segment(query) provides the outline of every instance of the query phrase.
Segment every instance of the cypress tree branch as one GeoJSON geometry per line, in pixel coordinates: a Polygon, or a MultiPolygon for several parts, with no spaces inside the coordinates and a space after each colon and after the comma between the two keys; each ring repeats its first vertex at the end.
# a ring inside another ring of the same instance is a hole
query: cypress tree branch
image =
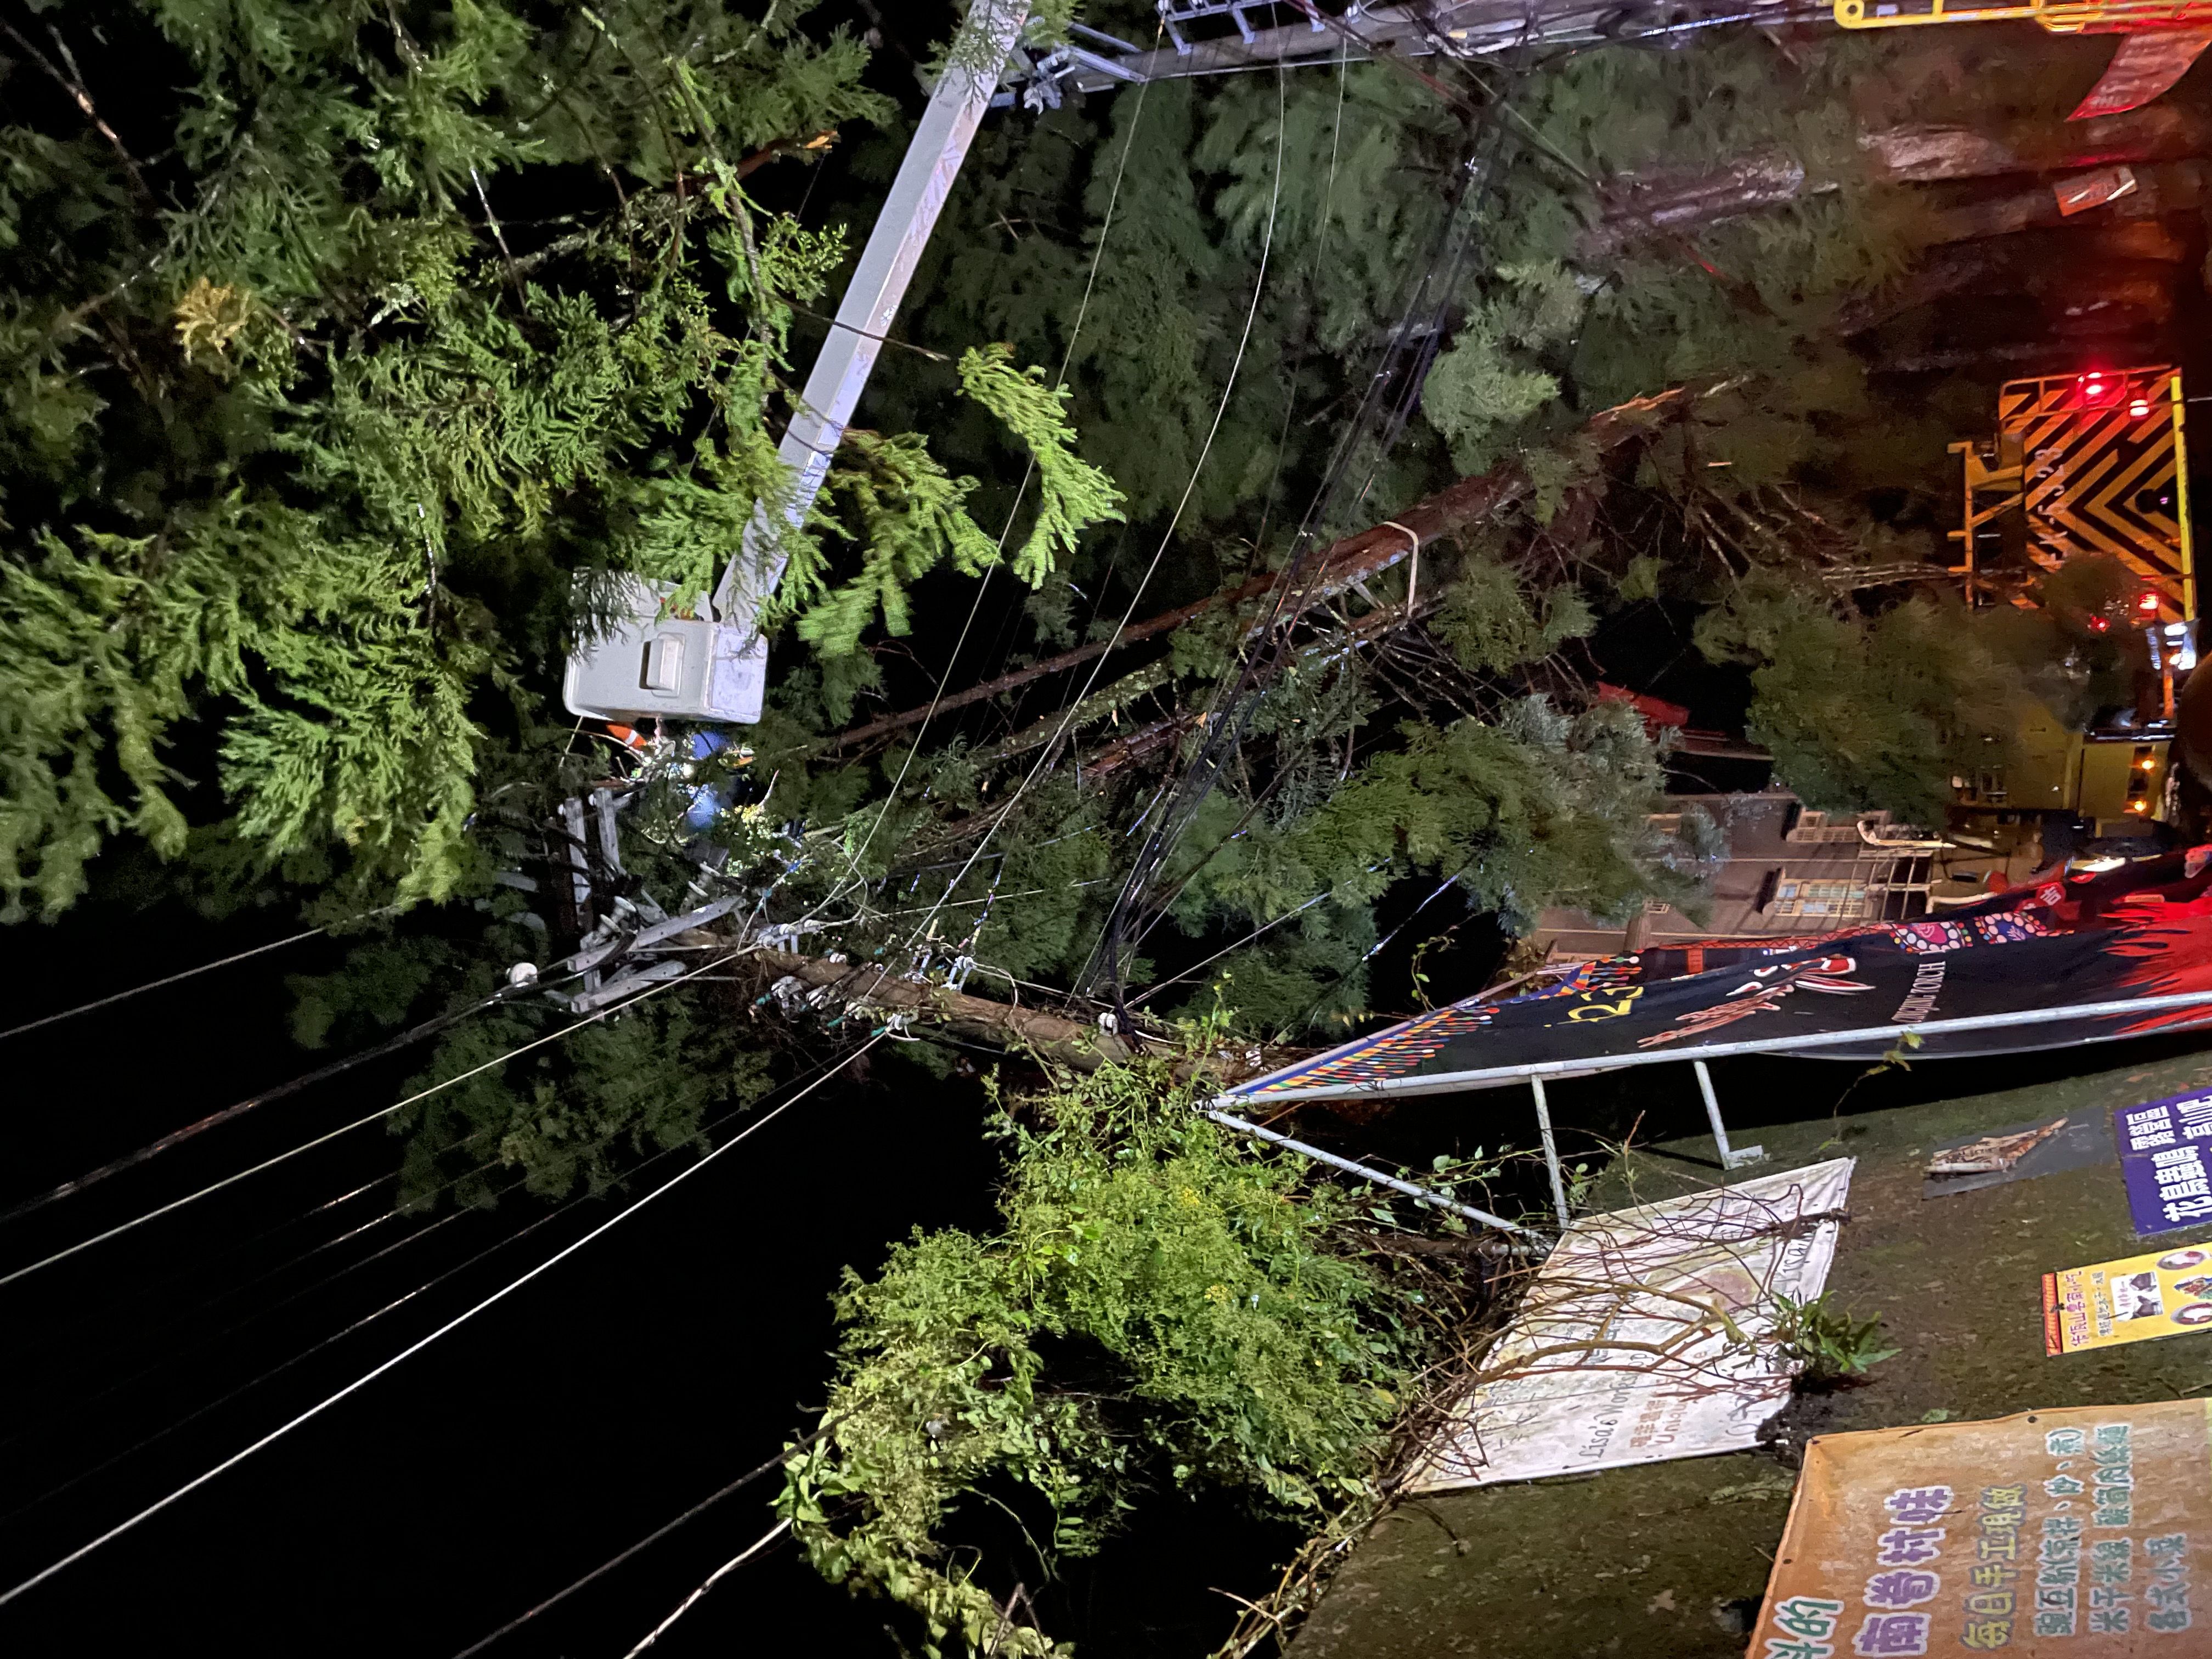
{"type": "MultiPolygon", "coordinates": [[[[1318,556],[1299,591],[1272,620],[1286,623],[1359,582],[1378,574],[1409,556],[1409,530],[1422,547],[1483,520],[1528,497],[1534,487],[1525,467],[1513,462],[1487,473],[1461,480],[1397,514],[1395,520],[1338,540],[1318,556]]],[[[1218,610],[1241,605],[1271,593],[1282,579],[1272,571],[1122,629],[1111,639],[1090,642],[939,700],[933,705],[939,714],[969,707],[1030,682],[1079,665],[1107,653],[1154,638],[1218,610]]],[[[1722,388],[1718,384],[1693,388],[1680,386],[1619,405],[1594,417],[1570,441],[1603,454],[1648,430],[1655,416],[1674,415],[1722,388]]],[[[930,706],[914,708],[850,728],[828,742],[832,750],[842,750],[920,723],[930,715],[930,706]]]]}

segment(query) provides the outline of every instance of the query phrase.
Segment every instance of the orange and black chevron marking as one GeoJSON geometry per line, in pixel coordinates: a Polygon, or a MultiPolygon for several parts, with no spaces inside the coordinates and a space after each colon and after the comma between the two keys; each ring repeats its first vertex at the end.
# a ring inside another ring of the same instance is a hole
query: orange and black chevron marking
{"type": "Polygon", "coordinates": [[[2098,552],[2115,557],[2161,595],[2160,620],[2193,619],[2196,610],[2191,541],[2188,529],[2180,375],[2166,367],[2008,382],[1999,393],[2000,430],[2019,435],[2025,458],[2023,497],[2033,558],[2055,570],[2069,557],[2098,552]]]}

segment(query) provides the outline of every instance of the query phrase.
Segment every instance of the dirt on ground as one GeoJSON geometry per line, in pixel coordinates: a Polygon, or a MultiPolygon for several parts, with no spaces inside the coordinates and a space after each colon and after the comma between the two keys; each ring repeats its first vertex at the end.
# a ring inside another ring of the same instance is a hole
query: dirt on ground
{"type": "MultiPolygon", "coordinates": [[[[1781,1443],[1770,1449],[1421,1498],[1390,1512],[1356,1550],[1293,1644],[1297,1659],[1425,1659],[1464,1654],[1491,1659],[1576,1659],[1614,1653],[1639,1659],[1731,1659],[1744,1653],[1795,1484],[1793,1447],[1808,1434],[1995,1417],[2038,1408],[2198,1396],[2212,1389],[2212,1331],[2051,1358],[2044,1354],[2040,1275],[2140,1252],[2117,1161],[1934,1199],[1923,1198],[1923,1165],[1938,1143],[2066,1113],[2108,1120],[2111,1108],[2212,1085],[2212,1054],[2124,1066],[2002,1092],[1759,1129],[1769,1161],[1735,1178],[1851,1155],[1858,1161],[1829,1289],[1853,1313],[1881,1316],[1887,1341],[1901,1349],[1862,1384],[1792,1401],[1781,1443]]],[[[1641,1149],[1608,1175],[1593,1207],[1605,1208],[1722,1183],[1710,1139],[1641,1149]]],[[[2157,1246],[2203,1241],[2212,1227],[2159,1235],[2157,1246]]]]}

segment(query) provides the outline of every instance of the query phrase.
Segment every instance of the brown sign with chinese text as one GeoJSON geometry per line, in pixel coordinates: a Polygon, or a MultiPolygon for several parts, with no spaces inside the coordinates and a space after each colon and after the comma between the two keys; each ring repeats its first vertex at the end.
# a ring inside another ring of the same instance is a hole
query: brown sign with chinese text
{"type": "Polygon", "coordinates": [[[1931,1425],[1819,1437],[1811,1442],[1749,1656],[1753,1659],[1877,1659],[1881,1656],[1954,1656],[2000,1652],[2042,1659],[2198,1655],[2207,1650],[2212,1609],[2193,1582],[2212,1562],[2212,1401],[2185,1401],[2125,1407],[2054,1409],[1978,1423],[1931,1425]]]}

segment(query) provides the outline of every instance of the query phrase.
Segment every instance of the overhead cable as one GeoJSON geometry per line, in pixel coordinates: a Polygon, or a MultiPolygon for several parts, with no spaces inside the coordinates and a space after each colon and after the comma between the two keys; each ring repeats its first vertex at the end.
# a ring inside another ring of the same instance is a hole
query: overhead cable
{"type": "Polygon", "coordinates": [[[743,1552],[718,1568],[669,1615],[624,1656],[624,1659],[636,1659],[713,1588],[720,1579],[751,1559],[791,1528],[792,1521],[787,1517],[781,1521],[743,1552]]]}
{"type": "MultiPolygon", "coordinates": [[[[519,1241],[568,1212],[565,1205],[471,1255],[407,1292],[228,1391],[0,1516],[0,1524],[11,1521],[173,1433],[419,1297],[501,1249],[519,1241]]],[[[352,1270],[350,1267],[240,1322],[221,1334],[228,1335],[249,1322],[289,1304],[352,1270]]],[[[427,1228],[377,1254],[385,1255],[471,1212],[459,1208],[427,1228]]],[[[159,1362],[125,1382],[134,1381],[161,1367],[159,1362]]],[[[378,1258],[371,1256],[352,1266],[362,1266],[378,1258]]],[[[205,1343],[179,1352],[188,1352],[205,1343]]]]}
{"type": "MultiPolygon", "coordinates": [[[[80,1410],[94,1405],[149,1376],[162,1371],[183,1358],[222,1342],[243,1330],[325,1288],[361,1268],[368,1267],[441,1230],[452,1223],[471,1214],[471,1211],[465,1206],[459,1206],[428,1224],[343,1267],[337,1268],[309,1284],[272,1303],[259,1308],[225,1327],[206,1334],[180,1347],[172,1350],[127,1376],[110,1382],[94,1393],[83,1396],[74,1402],[80,1410]]],[[[9,1445],[30,1434],[45,1434],[47,1426],[40,1423],[21,1430],[1,1442],[0,1446],[9,1445]]],[[[526,1177],[521,1177],[495,1191],[494,1197],[503,1196],[522,1184],[526,1177]]],[[[191,1420],[190,1416],[171,1425],[181,1426],[182,1423],[191,1420]]],[[[333,1243],[340,1243],[355,1234],[347,1234],[333,1243]]],[[[151,1438],[157,1439],[169,1431],[165,1430],[151,1438]]],[[[295,1356],[295,1359],[307,1357],[304,1353],[295,1356]]],[[[0,1516],[0,1521],[10,1517],[0,1516]]],[[[365,1230],[355,1229],[356,1234],[365,1230]]],[[[96,1468],[105,1468],[107,1464],[104,1463],[96,1468]]],[[[85,1473],[96,1473],[96,1468],[85,1473]]],[[[10,1516],[20,1511],[10,1511],[10,1516]]],[[[325,1345],[319,1342],[318,1347],[325,1345]]],[[[265,1375],[275,1375],[273,1371],[265,1375]]],[[[150,1440],[141,1443],[150,1443],[150,1440]]]]}
{"type": "Polygon", "coordinates": [[[455,1656],[455,1659],[471,1659],[500,1639],[640,1553],[728,1497],[762,1477],[782,1468],[822,1439],[835,1425],[834,1420],[823,1423],[802,1440],[717,1491],[662,1527],[455,1656]]]}
{"type": "Polygon", "coordinates": [[[1038,761],[1023,779],[922,923],[918,923],[906,942],[908,949],[919,939],[931,919],[963,880],[1036,780],[1056,758],[1058,745],[1093,686],[1121,634],[1127,629],[1164,557],[1198,483],[1237,383],[1267,281],[1277,220],[1283,172],[1286,92],[1279,73],[1279,114],[1274,175],[1258,269],[1249,307],[1220,400],[1184,489],[1105,652],[1096,658],[1079,692],[1066,705],[1060,725],[1041,750],[1038,761]]]}
{"type": "Polygon", "coordinates": [[[684,982],[723,964],[731,956],[719,957],[678,978],[655,983],[627,1000],[597,1011],[584,1018],[370,1114],[45,1257],[0,1276],[1,1287],[131,1231],[361,1128],[385,1120],[406,1107],[543,1046],[561,1041],[576,1031],[629,1007],[669,987],[684,982]]]}
{"type": "Polygon", "coordinates": [[[647,1193],[572,1243],[322,1401],[0,1595],[0,1607],[9,1603],[112,1540],[125,1534],[356,1393],[441,1338],[515,1292],[716,1161],[872,1048],[884,1035],[879,1030],[827,1073],[659,1187],[647,1193]]]}
{"type": "MultiPolygon", "coordinates": [[[[1191,823],[1240,743],[1244,727],[1264,691],[1261,658],[1272,667],[1289,647],[1287,629],[1277,637],[1287,600],[1309,593],[1325,571],[1325,563],[1307,572],[1311,538],[1364,444],[1372,441],[1376,456],[1387,453],[1410,418],[1443,333],[1444,318],[1472,252],[1475,218],[1491,190],[1504,142],[1504,127],[1496,118],[1506,94],[1500,94],[1484,108],[1455,198],[1439,226],[1439,251],[1413,280],[1397,326],[1385,345],[1380,370],[1370,378],[1354,418],[1345,429],[1291,544],[1292,554],[1273,583],[1267,617],[1238,648],[1237,672],[1219,683],[1200,723],[1205,734],[1197,753],[1182,768],[1162,817],[1148,833],[1111,908],[1079,983],[1087,987],[1103,976],[1109,1000],[1126,1014],[1121,968],[1133,920],[1151,890],[1154,878],[1191,823]],[[1434,326],[1421,331],[1401,375],[1393,374],[1393,362],[1415,339],[1410,325],[1425,294],[1435,292],[1434,326]],[[1385,386],[1396,380],[1395,407],[1385,410],[1385,386]],[[1370,430],[1378,416],[1386,416],[1380,430],[1370,430]]],[[[1303,606],[1302,597],[1287,607],[1293,618],[1303,606]]]]}
{"type": "MultiPolygon", "coordinates": [[[[0,1040],[36,1030],[270,951],[329,933],[333,927],[349,924],[334,923],[312,928],[233,955],[0,1031],[0,1040]]],[[[388,906],[354,919],[364,921],[392,912],[397,906],[388,906]]]]}
{"type": "MultiPolygon", "coordinates": [[[[599,1196],[587,1190],[552,1208],[539,1218],[497,1240],[398,1297],[203,1406],[0,1516],[0,1522],[9,1521],[145,1448],[412,1301],[599,1196]]],[[[399,1241],[330,1274],[298,1292],[166,1358],[173,1359],[221,1340],[351,1273],[473,1212],[467,1206],[458,1206],[447,1215],[399,1241]]],[[[631,1172],[639,1175],[690,1149],[689,1141],[648,1157],[631,1172]]],[[[159,1362],[88,1398],[91,1404],[161,1367],[159,1362]]],[[[749,1104],[708,1125],[700,1133],[708,1137],[753,1109],[749,1104]]],[[[803,1083],[826,1072],[832,1062],[824,1062],[795,1081],[803,1083]]],[[[495,1190],[494,1198],[504,1195],[523,1182],[520,1180],[495,1190]]],[[[31,1431],[21,1431],[0,1445],[9,1444],[31,1431]]],[[[466,1179],[465,1174],[433,1193],[466,1179]]]]}
{"type": "Polygon", "coordinates": [[[165,1135],[132,1152],[0,1212],[0,1222],[13,1220],[84,1190],[106,1178],[141,1164],[213,1128],[243,1115],[261,1106],[284,1098],[434,1036],[471,1015],[512,996],[521,988],[505,987],[491,996],[420,1024],[362,1051],[250,1097],[165,1135]]]}
{"type": "MultiPolygon", "coordinates": [[[[848,859],[847,878],[855,872],[890,811],[925,738],[976,618],[995,563],[985,567],[968,616],[933,691],[932,699],[905,760],[866,837],[848,859]]],[[[1055,383],[1055,390],[1063,389],[1084,327],[1131,153],[1139,129],[1149,82],[1140,84],[1104,211],[1087,277],[1055,383]]],[[[996,546],[1001,557],[1013,529],[1036,463],[1030,456],[996,546]]],[[[842,880],[817,911],[850,890],[842,880]]],[[[1155,49],[1164,31],[1164,19],[1156,29],[1155,49]]]]}

